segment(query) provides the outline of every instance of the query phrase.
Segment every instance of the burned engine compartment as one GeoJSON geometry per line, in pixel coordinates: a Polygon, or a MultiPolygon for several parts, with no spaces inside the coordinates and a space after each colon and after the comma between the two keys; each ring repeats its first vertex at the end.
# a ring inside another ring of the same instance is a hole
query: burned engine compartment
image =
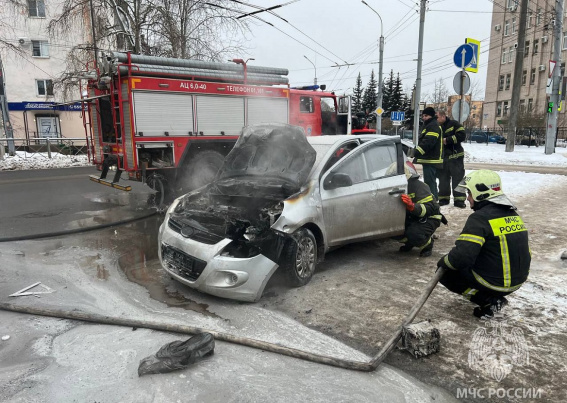
{"type": "Polygon", "coordinates": [[[218,181],[206,187],[200,192],[186,195],[170,215],[169,225],[183,236],[208,244],[214,244],[225,238],[233,239],[231,243],[223,249],[221,255],[239,258],[247,258],[262,254],[277,263],[285,243],[292,237],[270,228],[280,216],[284,207],[283,201],[298,191],[296,187],[280,179],[258,178],[241,178],[234,178],[218,181]]]}

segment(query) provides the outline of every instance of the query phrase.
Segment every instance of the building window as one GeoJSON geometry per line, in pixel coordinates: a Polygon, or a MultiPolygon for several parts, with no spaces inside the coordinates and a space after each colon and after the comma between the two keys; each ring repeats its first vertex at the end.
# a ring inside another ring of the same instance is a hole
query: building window
{"type": "Polygon", "coordinates": [[[528,29],[531,28],[532,13],[530,11],[527,16],[526,24],[526,28],[528,29]]]}
{"type": "Polygon", "coordinates": [[[31,41],[32,45],[32,56],[37,57],[49,57],[49,45],[47,41],[43,41],[33,40],[31,41]]]}
{"type": "Polygon", "coordinates": [[[527,82],[527,71],[525,68],[522,73],[522,86],[525,86],[527,82]]]}
{"type": "Polygon", "coordinates": [[[536,68],[532,68],[531,70],[530,83],[531,85],[535,84],[536,70],[536,68]]]}
{"type": "Polygon", "coordinates": [[[496,116],[498,117],[502,116],[502,102],[498,102],[497,105],[497,109],[496,116]]]}
{"type": "Polygon", "coordinates": [[[533,99],[528,99],[528,112],[531,112],[533,108],[533,99]]]}
{"type": "Polygon", "coordinates": [[[516,18],[514,18],[516,17],[512,18],[512,34],[516,33],[516,18]]]}
{"type": "Polygon", "coordinates": [[[32,17],[45,17],[45,7],[44,0],[28,0],[28,4],[29,16],[32,17]]]}
{"type": "Polygon", "coordinates": [[[509,53],[508,62],[511,63],[513,62],[513,58],[515,50],[515,48],[514,46],[510,46],[509,49],[509,53]]]}
{"type": "Polygon", "coordinates": [[[538,48],[539,40],[534,40],[533,47],[533,54],[537,54],[538,52],[538,48]]]}
{"type": "Polygon", "coordinates": [[[521,113],[525,112],[525,100],[523,99],[520,100],[519,109],[521,113]]]}
{"type": "Polygon", "coordinates": [[[502,91],[504,87],[504,83],[505,77],[504,75],[500,75],[499,78],[499,83],[498,90],[501,91],[502,91]]]}
{"type": "Polygon", "coordinates": [[[502,59],[501,63],[504,64],[507,62],[507,50],[505,47],[502,52],[502,59]]]}
{"type": "Polygon", "coordinates": [[[538,26],[541,22],[542,11],[541,7],[538,7],[536,13],[536,18],[535,25],[538,26]]]}
{"type": "Polygon", "coordinates": [[[509,73],[507,74],[506,75],[505,89],[508,90],[510,89],[511,78],[511,74],[509,73]]]}
{"type": "Polygon", "coordinates": [[[508,101],[504,101],[503,104],[502,111],[502,115],[504,116],[508,116],[508,101]]]}
{"type": "Polygon", "coordinates": [[[527,57],[529,54],[530,41],[525,41],[524,56],[525,57],[527,57]]]}
{"type": "Polygon", "coordinates": [[[53,84],[52,80],[36,80],[37,94],[37,95],[42,96],[52,96],[54,95],[53,90],[53,84]]]}
{"type": "Polygon", "coordinates": [[[563,33],[562,44],[562,48],[563,50],[567,49],[567,32],[564,31],[563,33]]]}
{"type": "Polygon", "coordinates": [[[507,20],[505,21],[504,30],[504,36],[508,36],[509,34],[510,23],[509,20],[507,20]]]}

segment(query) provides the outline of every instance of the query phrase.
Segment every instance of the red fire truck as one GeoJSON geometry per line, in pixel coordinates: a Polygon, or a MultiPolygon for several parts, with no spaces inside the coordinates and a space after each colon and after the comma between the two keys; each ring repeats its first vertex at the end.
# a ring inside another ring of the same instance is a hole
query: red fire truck
{"type": "Polygon", "coordinates": [[[241,59],[235,59],[230,63],[219,63],[136,55],[128,53],[112,52],[104,57],[98,68],[98,76],[88,82],[88,95],[83,99],[88,111],[85,115],[85,127],[92,140],[93,161],[102,171],[100,177],[92,175],[91,180],[124,190],[131,189],[119,183],[122,172],[127,172],[129,179],[143,181],[163,195],[167,192],[179,194],[201,186],[211,181],[244,126],[261,123],[288,123],[304,127],[306,135],[352,134],[352,121],[349,97],[338,97],[333,93],[310,88],[290,88],[287,77],[288,69],[251,66],[241,59]],[[109,169],[116,169],[113,179],[106,179],[109,169]]]}

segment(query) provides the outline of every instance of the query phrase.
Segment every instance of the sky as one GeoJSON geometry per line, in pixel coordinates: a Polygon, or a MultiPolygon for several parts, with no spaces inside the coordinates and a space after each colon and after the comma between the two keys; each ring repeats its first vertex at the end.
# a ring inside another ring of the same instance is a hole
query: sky
{"type": "MultiPolygon", "coordinates": [[[[256,0],[250,4],[267,7],[282,3],[286,5],[273,11],[288,23],[268,13],[256,14],[274,27],[248,16],[252,31],[247,44],[249,55],[255,65],[284,67],[290,70],[289,78],[291,86],[312,85],[316,69],[318,82],[339,93],[352,93],[358,73],[362,76],[363,86],[367,84],[372,68],[378,79],[379,59],[378,40],[382,32],[385,38],[383,76],[387,77],[391,70],[400,74],[404,88],[411,88],[416,81],[419,28],[419,0],[365,0],[382,18],[383,28],[381,33],[380,18],[359,0],[256,0]],[[353,66],[330,67],[353,62],[353,66]]],[[[479,67],[479,73],[469,73],[472,82],[482,87],[481,96],[484,96],[493,3],[488,0],[429,0],[425,19],[423,48],[422,93],[432,93],[435,79],[443,79],[451,94],[455,93],[453,89],[453,77],[459,70],[453,63],[453,54],[467,37],[481,41],[479,67]]]]}

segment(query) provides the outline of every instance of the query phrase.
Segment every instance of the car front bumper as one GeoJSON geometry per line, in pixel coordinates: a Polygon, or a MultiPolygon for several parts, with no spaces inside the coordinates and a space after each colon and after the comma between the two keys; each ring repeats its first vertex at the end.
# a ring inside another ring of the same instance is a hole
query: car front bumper
{"type": "Polygon", "coordinates": [[[238,258],[221,255],[222,251],[232,240],[227,238],[213,245],[205,244],[182,236],[168,227],[167,216],[160,228],[158,240],[159,244],[158,251],[160,262],[165,271],[178,281],[190,287],[206,293],[220,297],[244,301],[256,301],[260,299],[266,284],[277,268],[278,264],[261,254],[248,258],[238,258]]]}

